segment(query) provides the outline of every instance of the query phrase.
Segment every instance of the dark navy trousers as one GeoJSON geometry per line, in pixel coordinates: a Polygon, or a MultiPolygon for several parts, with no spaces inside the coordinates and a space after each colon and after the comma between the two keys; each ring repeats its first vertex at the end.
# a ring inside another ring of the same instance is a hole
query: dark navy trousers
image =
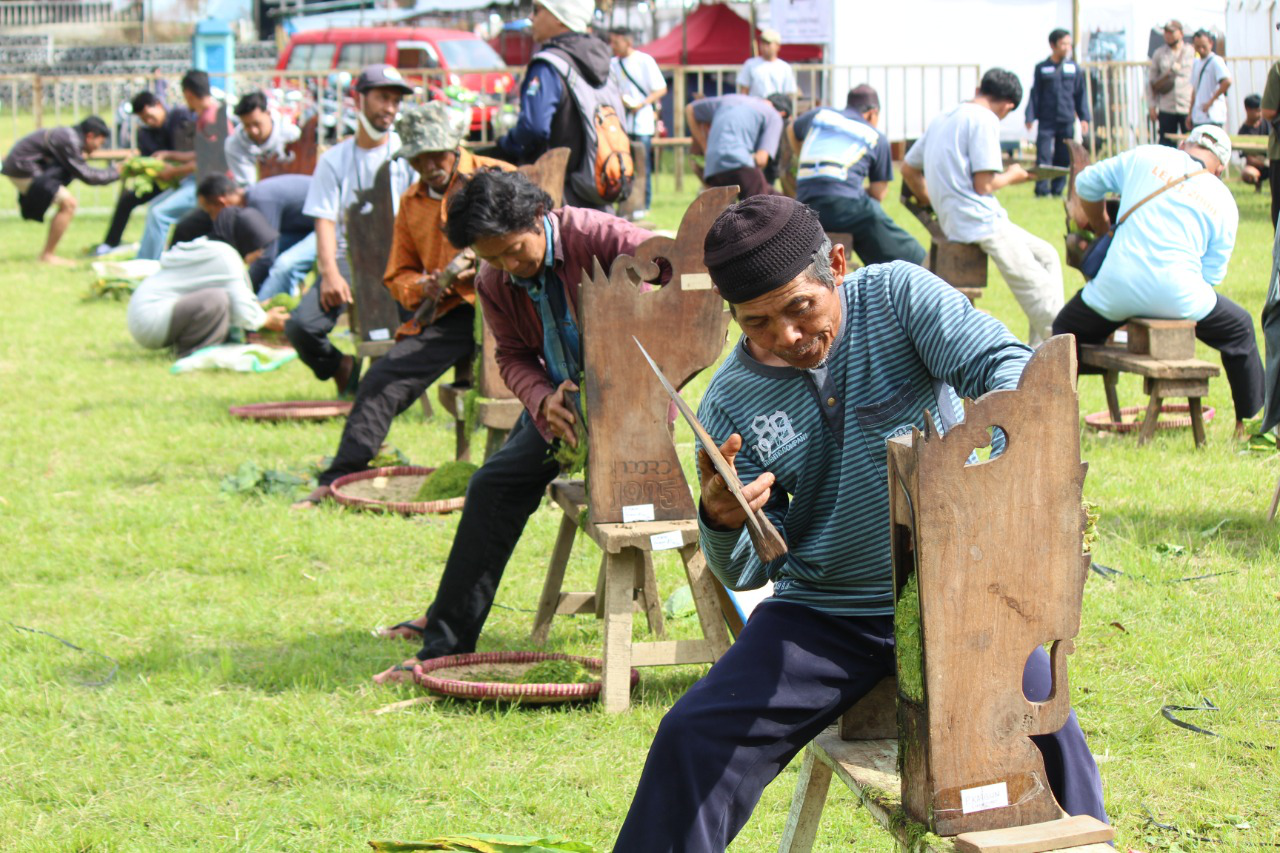
{"type": "MultiPolygon", "coordinates": [[[[771,600],[760,604],[732,648],[671,709],[661,723],[650,750],[633,802],[614,848],[617,853],[723,851],[746,823],[764,790],[799,751],[894,669],[893,617],[846,617],[827,615],[800,604],[771,600]]],[[[1072,815],[1087,814],[1106,821],[1099,773],[1073,711],[1058,733],[1032,738],[1043,754],[1050,785],[1062,808],[1072,815]]],[[[1039,647],[1028,661],[1024,674],[1023,693],[1033,701],[1047,700],[1052,682],[1048,654],[1039,647]]]]}
{"type": "MultiPolygon", "coordinates": [[[[1073,135],[1073,125],[1058,127],[1041,121],[1037,127],[1036,154],[1036,165],[1045,166],[1070,167],[1070,148],[1064,142],[1073,135]]],[[[1067,181],[1066,177],[1058,177],[1051,180],[1036,181],[1035,194],[1039,196],[1053,195],[1060,196],[1063,192],[1067,181]]]]}

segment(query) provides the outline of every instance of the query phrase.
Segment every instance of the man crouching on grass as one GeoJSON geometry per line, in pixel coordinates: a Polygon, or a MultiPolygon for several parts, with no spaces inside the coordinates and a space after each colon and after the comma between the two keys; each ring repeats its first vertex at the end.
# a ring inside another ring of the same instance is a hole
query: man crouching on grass
{"type": "MultiPolygon", "coordinates": [[[[758,606],[732,648],[673,707],[659,727],[615,851],[722,851],[744,826],[765,788],[803,747],[894,669],[893,601],[885,440],[914,428],[923,429],[926,408],[943,428],[963,418],[959,399],[1015,387],[1031,352],[997,320],[974,309],[959,292],[922,268],[902,261],[868,267],[847,275],[843,245],[832,247],[812,209],[784,196],[757,196],[729,208],[716,220],[705,239],[705,260],[713,281],[745,333],[713,378],[698,414],[740,476],[750,506],[763,509],[788,542],[789,554],[766,565],[760,562],[743,530],[745,514],[699,450],[701,547],[714,574],[732,589],[752,589],[772,579],[775,595],[758,606]]],[[[1105,819],[1098,771],[1073,712],[1059,733],[1031,738],[1041,749],[1052,790],[1065,811],[1105,819]]],[[[1025,665],[1023,689],[1030,701],[1047,700],[1052,682],[1048,654],[1039,647],[1025,665]]]]}
{"type": "Polygon", "coordinates": [[[504,445],[471,477],[462,514],[435,598],[425,616],[384,631],[384,636],[422,640],[417,656],[374,677],[380,683],[405,679],[420,660],[474,651],[505,568],[530,515],[538,508],[547,487],[560,471],[550,444],[555,437],[576,446],[574,397],[582,367],[581,331],[577,321],[581,282],[597,259],[607,270],[618,255],[631,253],[652,234],[610,214],[572,206],[551,210],[551,198],[522,174],[484,171],[467,180],[460,175],[448,203],[445,234],[453,247],[471,247],[482,263],[476,278],[476,291],[496,342],[496,357],[503,380],[526,408],[504,445]]]}

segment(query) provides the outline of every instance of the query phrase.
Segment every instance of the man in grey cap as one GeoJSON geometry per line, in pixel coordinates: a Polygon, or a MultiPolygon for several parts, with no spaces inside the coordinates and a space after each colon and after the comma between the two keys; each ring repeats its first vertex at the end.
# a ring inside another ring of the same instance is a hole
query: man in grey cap
{"type": "Polygon", "coordinates": [[[470,115],[437,100],[407,109],[396,124],[401,145],[397,157],[409,162],[420,178],[400,199],[384,282],[403,310],[417,312],[396,331],[397,342],[385,357],[375,362],[360,384],[331,465],[319,476],[318,487],[297,507],[308,507],[330,496],[330,484],[343,475],[365,469],[385,439],[395,416],[410,406],[451,366],[471,356],[474,346],[474,262],[463,256],[444,236],[444,200],[458,175],[470,175],[480,169],[512,170],[512,166],[502,161],[477,156],[459,146],[469,130],[470,115]]]}
{"type": "MultiPolygon", "coordinates": [[[[338,351],[328,340],[328,335],[351,300],[343,213],[353,201],[357,192],[371,188],[378,171],[400,148],[400,139],[391,129],[403,97],[414,92],[395,68],[388,65],[371,65],[362,71],[356,83],[359,128],[355,137],[346,139],[327,151],[318,163],[303,212],[315,220],[317,262],[321,281],[304,296],[285,328],[286,334],[303,362],[322,380],[334,379],[340,395],[353,394],[358,380],[358,361],[338,351]]],[[[396,201],[417,177],[406,161],[397,159],[391,165],[392,196],[396,201]]]]}

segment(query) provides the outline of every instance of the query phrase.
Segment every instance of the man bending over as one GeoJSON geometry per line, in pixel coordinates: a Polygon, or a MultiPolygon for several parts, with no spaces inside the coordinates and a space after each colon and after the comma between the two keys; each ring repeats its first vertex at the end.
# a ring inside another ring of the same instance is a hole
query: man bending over
{"type": "Polygon", "coordinates": [[[418,656],[375,677],[378,682],[401,680],[420,660],[474,651],[504,570],[528,520],[559,470],[550,445],[554,437],[576,446],[574,398],[582,368],[581,330],[577,321],[583,273],[589,273],[597,259],[607,270],[619,254],[630,254],[652,234],[608,213],[568,206],[552,211],[550,198],[522,174],[482,171],[453,190],[447,213],[446,234],[453,246],[470,246],[482,262],[475,286],[496,342],[496,357],[503,380],[526,408],[501,450],[487,459],[469,482],[464,508],[437,593],[425,616],[396,627],[387,635],[423,640],[418,656]]]}
{"type": "MultiPolygon", "coordinates": [[[[885,440],[923,426],[926,409],[943,426],[963,418],[959,399],[1015,387],[1031,352],[996,320],[974,309],[960,293],[920,267],[900,261],[847,273],[843,246],[832,247],[813,211],[786,196],[761,196],[737,204],[719,216],[705,238],[705,264],[744,333],[710,383],[698,414],[745,484],[744,495],[753,509],[762,508],[787,541],[789,554],[762,565],[743,529],[745,516],[702,450],[699,454],[701,547],[714,574],[731,589],[752,589],[772,580],[775,594],[757,607],[735,644],[669,711],[658,730],[615,851],[723,851],[747,821],[763,790],[804,746],[894,669],[893,598],[885,440]],[[785,443],[758,430],[761,420],[787,426],[785,443]]],[[[1073,713],[1056,734],[1031,738],[1042,751],[1053,792],[1066,812],[1105,818],[1097,769],[1073,713]]],[[[1048,654],[1039,647],[1025,666],[1024,691],[1031,701],[1047,700],[1052,680],[1048,654]]]]}

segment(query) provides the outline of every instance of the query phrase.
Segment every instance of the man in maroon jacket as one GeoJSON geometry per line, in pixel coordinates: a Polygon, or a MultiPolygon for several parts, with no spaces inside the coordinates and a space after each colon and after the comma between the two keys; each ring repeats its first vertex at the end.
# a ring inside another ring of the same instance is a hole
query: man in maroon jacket
{"type": "Polygon", "coordinates": [[[496,341],[496,356],[503,380],[526,408],[502,449],[486,460],[470,481],[465,506],[435,599],[424,617],[385,630],[383,635],[423,641],[417,657],[375,676],[375,682],[402,680],[419,660],[473,651],[507,563],[529,517],[538,507],[547,486],[560,472],[550,444],[555,438],[576,446],[577,383],[582,369],[580,332],[577,317],[583,271],[589,273],[596,258],[607,270],[619,254],[630,254],[652,234],[610,214],[571,206],[552,211],[550,198],[520,173],[480,172],[454,190],[448,203],[446,233],[453,246],[472,247],[482,262],[476,281],[477,292],[496,341]]]}

